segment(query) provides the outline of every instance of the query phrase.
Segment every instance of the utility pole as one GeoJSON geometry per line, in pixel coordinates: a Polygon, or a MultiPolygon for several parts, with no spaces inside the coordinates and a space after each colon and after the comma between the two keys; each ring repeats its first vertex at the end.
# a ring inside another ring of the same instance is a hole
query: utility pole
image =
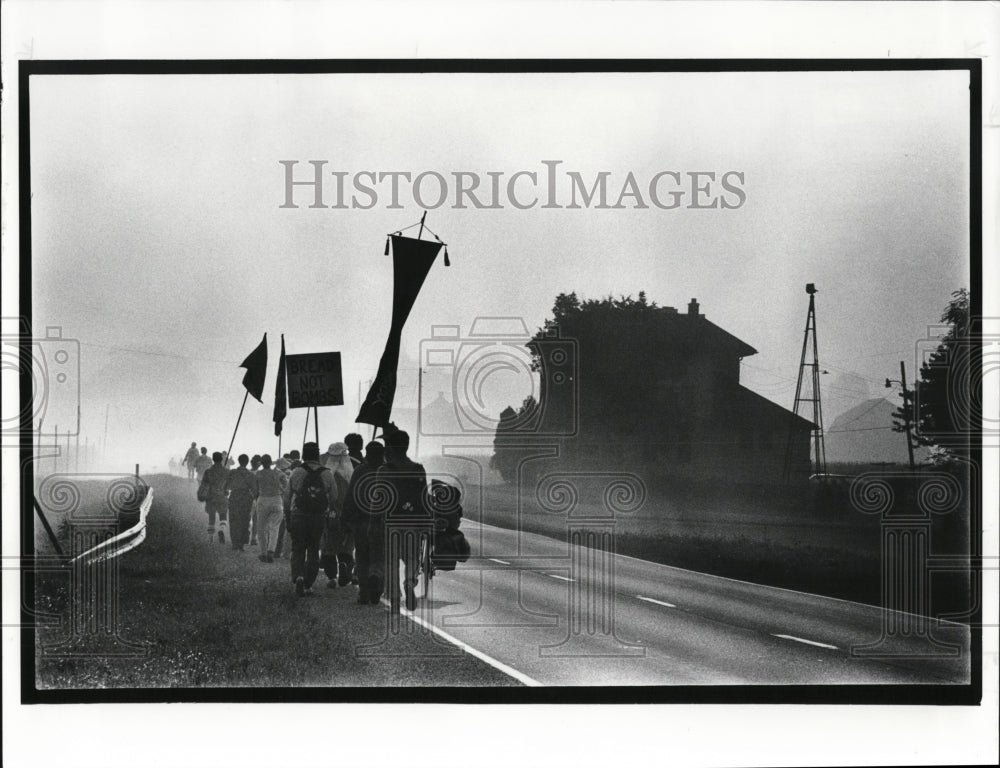
{"type": "MultiPolygon", "coordinates": [[[[811,441],[815,458],[814,471],[823,482],[826,471],[825,445],[820,390],[820,373],[816,328],[815,295],[818,291],[813,283],[808,283],[805,290],[809,296],[809,303],[801,353],[799,371],[793,409],[794,415],[799,415],[800,406],[806,403],[812,404],[812,422],[811,441]],[[803,385],[807,368],[810,368],[811,397],[806,397],[803,393],[803,385]],[[807,354],[811,346],[812,362],[807,362],[807,354]]],[[[790,432],[786,451],[784,477],[786,484],[791,478],[793,471],[794,426],[790,432]]]]}
{"type": "Polygon", "coordinates": [[[106,406],[106,410],[103,439],[102,450],[102,462],[106,464],[107,460],[107,451],[108,429],[108,423],[110,407],[110,402],[106,406]]]}
{"type": "MultiPolygon", "coordinates": [[[[908,453],[909,464],[911,471],[915,470],[915,465],[912,435],[912,413],[913,399],[910,392],[907,390],[906,379],[905,362],[900,360],[900,370],[901,378],[898,382],[902,388],[903,408],[902,406],[908,453]]],[[[885,387],[890,389],[895,380],[886,377],[885,387]]]]}

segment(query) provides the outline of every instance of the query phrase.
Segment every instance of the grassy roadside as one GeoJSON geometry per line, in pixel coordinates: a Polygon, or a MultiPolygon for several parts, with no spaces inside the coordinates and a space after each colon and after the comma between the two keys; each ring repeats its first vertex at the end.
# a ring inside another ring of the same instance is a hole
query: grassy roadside
{"type": "MultiPolygon", "coordinates": [[[[36,649],[36,686],[41,689],[79,688],[301,686],[499,686],[519,683],[470,656],[446,649],[403,619],[405,635],[387,638],[387,616],[385,608],[357,605],[355,588],[327,589],[321,573],[315,597],[302,599],[293,595],[287,558],[270,565],[258,562],[255,551],[238,552],[208,540],[205,531],[206,516],[187,480],[162,474],[148,480],[155,490],[146,543],[118,560],[119,586],[117,596],[119,638],[145,647],[145,655],[129,658],[111,658],[106,651],[123,648],[106,638],[84,644],[95,653],[81,658],[64,658],[43,650],[66,639],[66,628],[38,630],[36,649]],[[359,645],[385,649],[380,656],[359,656],[359,645]]],[[[69,573],[41,575],[36,595],[40,604],[69,619],[69,573]]]]}
{"type": "MultiPolygon", "coordinates": [[[[878,519],[846,509],[827,510],[825,515],[781,504],[771,505],[743,497],[710,492],[695,498],[653,493],[639,512],[616,516],[616,544],[618,553],[664,564],[737,579],[877,605],[881,604],[881,561],[882,531],[878,519]]],[[[467,518],[503,528],[526,531],[565,540],[567,535],[566,516],[543,511],[532,493],[522,495],[520,518],[517,514],[517,491],[512,485],[468,486],[462,502],[467,518]]],[[[968,607],[969,591],[967,574],[935,573],[931,580],[933,611],[962,611],[968,607]]],[[[967,546],[969,530],[948,518],[933,521],[932,542],[933,552],[952,554],[967,546]]],[[[580,491],[579,506],[600,513],[604,507],[599,494],[590,494],[585,487],[580,491]]]]}

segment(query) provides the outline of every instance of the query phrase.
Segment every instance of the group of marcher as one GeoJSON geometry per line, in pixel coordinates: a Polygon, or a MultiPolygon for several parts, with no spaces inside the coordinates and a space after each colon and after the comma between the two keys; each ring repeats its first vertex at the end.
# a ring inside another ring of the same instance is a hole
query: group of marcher
{"type": "Polygon", "coordinates": [[[353,432],[320,455],[318,443],[308,442],[273,462],[271,455],[239,456],[235,470],[224,452],[214,452],[211,458],[193,442],[184,459],[191,480],[198,479],[198,498],[205,502],[210,540],[225,544],[227,527],[232,548],[244,552],[247,545],[260,547],[258,559],[269,564],[282,557],[286,534],[291,540],[291,579],[295,593],[301,597],[310,596],[321,569],[327,578],[327,588],[357,585],[359,604],[378,605],[384,592],[396,611],[401,600],[399,570],[401,560],[405,567],[405,599],[408,610],[414,610],[422,545],[431,513],[427,506],[427,479],[424,467],[408,458],[409,436],[401,430],[388,429],[381,442],[369,441],[362,456],[363,437],[353,432]],[[387,537],[387,523],[391,523],[394,534],[387,537]]]}

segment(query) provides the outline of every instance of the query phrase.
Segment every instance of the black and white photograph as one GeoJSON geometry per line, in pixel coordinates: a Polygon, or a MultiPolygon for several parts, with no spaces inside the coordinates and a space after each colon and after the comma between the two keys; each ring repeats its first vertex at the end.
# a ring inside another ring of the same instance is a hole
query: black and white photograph
{"type": "MultiPolygon", "coordinates": [[[[33,712],[171,703],[178,722],[215,705],[255,705],[286,719],[305,704],[388,713],[474,704],[519,720],[558,704],[567,718],[590,709],[695,712],[726,704],[733,723],[773,703],[811,714],[833,704],[864,721],[863,708],[978,712],[996,697],[996,501],[1000,340],[995,250],[996,68],[983,66],[987,47],[945,55],[859,51],[854,58],[759,53],[745,59],[597,45],[479,55],[462,46],[316,48],[276,56],[263,28],[255,44],[166,56],[161,38],[105,56],[26,50],[18,32],[4,34],[3,466],[5,732],[8,704],[33,712]]],[[[770,757],[685,754],[682,764],[748,764],[784,759],[777,743],[770,757]]],[[[372,28],[413,14],[391,3],[356,14],[372,28]]],[[[866,756],[895,764],[924,759],[883,745],[866,756]]],[[[541,4],[577,8],[599,25],[605,3],[541,4]]],[[[811,755],[815,765],[861,758],[811,755]]],[[[237,765],[276,755],[270,745],[237,765]]]]}

